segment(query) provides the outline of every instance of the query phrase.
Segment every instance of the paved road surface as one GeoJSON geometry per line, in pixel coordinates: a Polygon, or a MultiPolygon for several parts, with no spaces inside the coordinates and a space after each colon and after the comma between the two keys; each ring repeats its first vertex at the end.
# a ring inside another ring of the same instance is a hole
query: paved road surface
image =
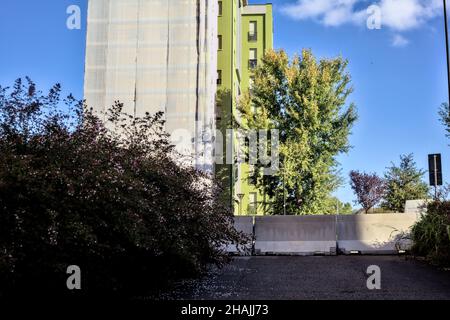
{"type": "Polygon", "coordinates": [[[450,271],[441,271],[422,262],[397,256],[343,256],[325,257],[317,256],[311,257],[279,256],[277,257],[237,257],[232,263],[221,270],[213,269],[208,276],[199,281],[187,281],[177,287],[170,299],[217,299],[224,300],[231,299],[235,300],[258,299],[354,299],[450,299],[450,271]],[[381,269],[381,290],[368,290],[366,285],[367,279],[366,270],[369,265],[378,265],[381,269]]]}

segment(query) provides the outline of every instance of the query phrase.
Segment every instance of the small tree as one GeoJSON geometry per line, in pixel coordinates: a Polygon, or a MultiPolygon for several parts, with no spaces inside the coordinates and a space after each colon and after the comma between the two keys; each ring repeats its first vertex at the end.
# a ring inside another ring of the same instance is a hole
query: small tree
{"type": "Polygon", "coordinates": [[[362,206],[366,213],[380,201],[383,197],[385,193],[386,188],[385,181],[374,173],[372,174],[362,173],[358,171],[350,171],[351,186],[357,197],[356,203],[360,204],[362,206]]]}
{"type": "Polygon", "coordinates": [[[353,213],[353,209],[351,203],[347,203],[349,202],[345,203],[341,210],[340,214],[351,214],[353,213]]]}
{"type": "Polygon", "coordinates": [[[344,203],[338,198],[334,196],[330,197],[326,200],[326,206],[323,213],[326,214],[337,214],[335,213],[344,214],[351,214],[353,210],[353,209],[350,203],[344,203]]]}
{"type": "Polygon", "coordinates": [[[422,199],[427,198],[429,189],[426,183],[421,180],[426,171],[418,169],[414,160],[413,154],[400,156],[400,165],[396,166],[394,163],[385,174],[386,188],[386,194],[384,198],[384,202],[382,204],[383,209],[399,212],[404,212],[405,201],[409,200],[422,199]]]}

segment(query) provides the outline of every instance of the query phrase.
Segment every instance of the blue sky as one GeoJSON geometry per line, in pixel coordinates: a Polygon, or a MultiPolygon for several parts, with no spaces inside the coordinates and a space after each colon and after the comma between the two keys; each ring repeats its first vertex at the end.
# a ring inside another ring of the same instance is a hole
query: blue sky
{"type": "MultiPolygon", "coordinates": [[[[354,128],[350,141],[353,148],[348,154],[339,157],[343,175],[347,182],[349,170],[356,169],[382,174],[391,161],[398,162],[399,154],[414,153],[418,164],[422,168],[427,168],[427,153],[443,153],[443,169],[445,182],[450,168],[450,153],[444,130],[438,121],[437,112],[439,105],[447,99],[447,87],[443,17],[437,0],[307,0],[274,0],[275,22],[274,40],[276,48],[284,48],[291,54],[298,52],[303,48],[311,48],[318,57],[334,57],[340,55],[349,60],[349,71],[352,76],[355,91],[349,99],[358,106],[359,119],[354,128]],[[383,12],[381,30],[369,30],[366,26],[366,8],[373,3],[378,4],[383,12]]],[[[72,92],[76,97],[83,98],[83,83],[86,22],[86,0],[3,0],[0,9],[0,37],[2,45],[0,52],[0,86],[11,85],[17,77],[30,76],[42,89],[46,89],[56,82],[60,82],[67,93],[72,92]],[[67,7],[74,4],[80,6],[82,13],[82,30],[70,30],[66,29],[67,7]]],[[[348,184],[335,192],[342,200],[351,202],[354,198],[348,184]]],[[[250,0],[251,4],[265,1],[250,0]]]]}

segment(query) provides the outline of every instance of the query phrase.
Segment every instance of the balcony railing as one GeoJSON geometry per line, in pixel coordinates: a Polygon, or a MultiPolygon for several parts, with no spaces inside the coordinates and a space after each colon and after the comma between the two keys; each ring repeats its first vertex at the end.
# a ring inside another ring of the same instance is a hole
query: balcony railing
{"type": "Polygon", "coordinates": [[[255,32],[251,33],[250,31],[248,34],[248,40],[249,42],[253,42],[257,41],[257,33],[255,32]]]}
{"type": "Polygon", "coordinates": [[[257,66],[257,60],[255,59],[250,59],[249,62],[249,69],[255,69],[257,66]]]}

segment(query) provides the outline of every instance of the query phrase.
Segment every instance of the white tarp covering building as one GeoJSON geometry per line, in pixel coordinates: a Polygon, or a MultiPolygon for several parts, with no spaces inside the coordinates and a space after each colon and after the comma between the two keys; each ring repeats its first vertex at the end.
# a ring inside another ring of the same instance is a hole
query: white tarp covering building
{"type": "Polygon", "coordinates": [[[146,114],[164,111],[167,132],[171,134],[179,151],[188,156],[192,156],[193,162],[198,168],[212,172],[213,133],[215,129],[215,101],[217,69],[217,20],[218,2],[214,0],[89,0],[84,94],[87,104],[100,115],[118,100],[124,104],[124,112],[138,117],[146,114]]]}

